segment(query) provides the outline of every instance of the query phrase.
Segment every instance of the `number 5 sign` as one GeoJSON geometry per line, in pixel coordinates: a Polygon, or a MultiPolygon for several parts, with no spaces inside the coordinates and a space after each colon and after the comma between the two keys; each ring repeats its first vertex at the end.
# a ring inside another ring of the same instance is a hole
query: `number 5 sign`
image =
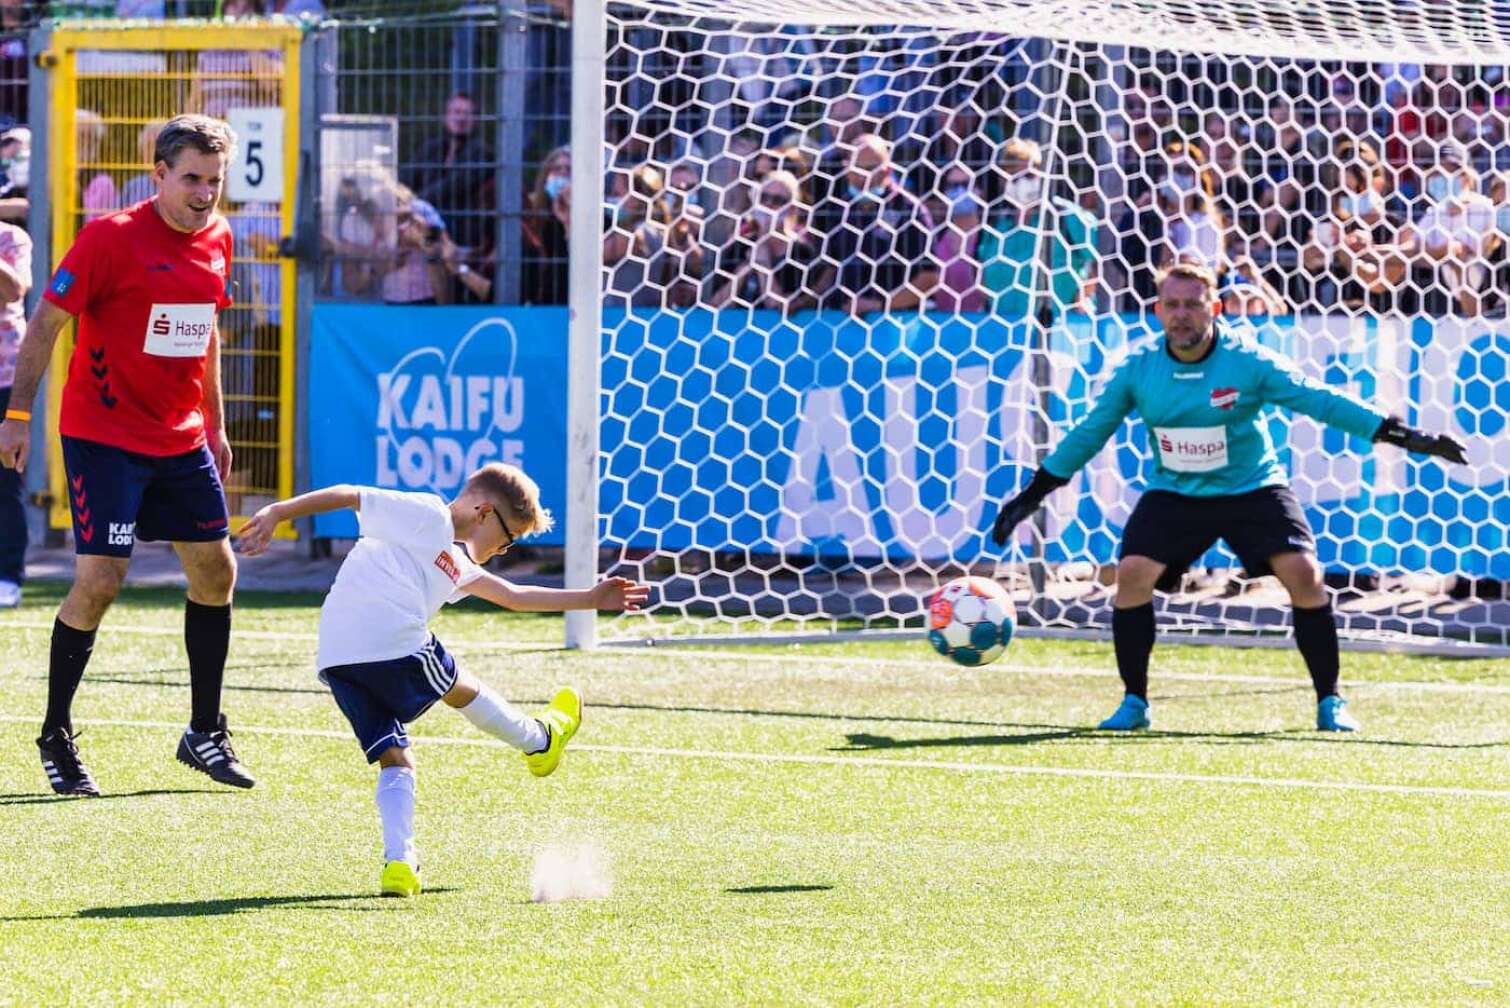
{"type": "Polygon", "coordinates": [[[237,150],[230,168],[226,194],[232,200],[238,202],[255,201],[281,203],[283,199],[284,111],[276,107],[234,108],[227,111],[227,121],[237,136],[237,150]]]}

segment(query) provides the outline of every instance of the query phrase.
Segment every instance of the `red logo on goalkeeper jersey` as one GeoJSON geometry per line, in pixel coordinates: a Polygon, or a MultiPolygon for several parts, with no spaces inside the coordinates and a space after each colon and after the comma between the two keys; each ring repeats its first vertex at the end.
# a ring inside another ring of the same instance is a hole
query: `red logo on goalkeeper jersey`
{"type": "Polygon", "coordinates": [[[444,572],[453,583],[458,582],[460,574],[459,567],[449,553],[443,550],[439,553],[434,562],[436,566],[444,572]]]}
{"type": "Polygon", "coordinates": [[[1239,398],[1239,393],[1237,388],[1213,388],[1210,397],[1210,403],[1213,408],[1228,410],[1235,406],[1239,398]]]}

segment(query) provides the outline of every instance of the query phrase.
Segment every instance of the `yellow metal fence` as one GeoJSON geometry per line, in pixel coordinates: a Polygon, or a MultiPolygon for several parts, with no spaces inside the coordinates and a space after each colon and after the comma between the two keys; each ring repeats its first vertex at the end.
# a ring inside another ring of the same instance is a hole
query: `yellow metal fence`
{"type": "MultiPolygon", "coordinates": [[[[279,237],[293,233],[298,160],[301,30],[287,25],[232,24],[93,28],[66,24],[52,32],[47,53],[40,56],[51,77],[49,184],[52,197],[51,243],[54,268],[87,220],[152,197],[151,161],[156,132],[166,120],[185,111],[213,115],[243,126],[231,180],[247,199],[221,201],[236,241],[231,275],[235,305],[220,316],[225,416],[236,459],[226,489],[235,527],[264,502],[292,493],[294,448],[295,265],[277,254],[279,237]]],[[[55,529],[71,526],[59,443],[55,435],[49,443],[50,523],[55,529]]],[[[70,330],[60,341],[50,368],[47,400],[50,430],[57,431],[59,402],[74,339],[70,330]]]]}

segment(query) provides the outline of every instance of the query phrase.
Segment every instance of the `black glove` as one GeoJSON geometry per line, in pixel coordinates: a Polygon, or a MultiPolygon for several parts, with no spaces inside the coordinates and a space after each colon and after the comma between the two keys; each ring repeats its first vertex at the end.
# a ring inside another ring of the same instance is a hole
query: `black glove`
{"type": "Polygon", "coordinates": [[[992,539],[999,546],[1005,545],[1018,525],[1040,507],[1049,493],[1067,484],[1068,480],[1054,475],[1043,468],[1038,468],[1026,488],[1002,505],[993,524],[992,539]]]}
{"type": "Polygon", "coordinates": [[[1437,456],[1457,464],[1467,464],[1466,447],[1451,436],[1444,434],[1433,435],[1404,425],[1398,418],[1391,416],[1382,422],[1373,437],[1373,441],[1382,441],[1394,444],[1409,452],[1437,456]]]}

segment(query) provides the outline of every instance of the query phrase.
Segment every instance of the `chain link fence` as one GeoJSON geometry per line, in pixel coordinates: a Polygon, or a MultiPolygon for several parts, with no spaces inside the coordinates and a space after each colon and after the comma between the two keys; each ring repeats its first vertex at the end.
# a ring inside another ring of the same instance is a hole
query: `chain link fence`
{"type": "Polygon", "coordinates": [[[569,131],[569,8],[562,3],[459,4],[373,18],[343,16],[322,26],[324,53],[317,70],[320,176],[318,185],[319,231],[317,298],[402,304],[565,303],[567,258],[562,215],[554,215],[540,166],[561,161],[569,131]]]}

